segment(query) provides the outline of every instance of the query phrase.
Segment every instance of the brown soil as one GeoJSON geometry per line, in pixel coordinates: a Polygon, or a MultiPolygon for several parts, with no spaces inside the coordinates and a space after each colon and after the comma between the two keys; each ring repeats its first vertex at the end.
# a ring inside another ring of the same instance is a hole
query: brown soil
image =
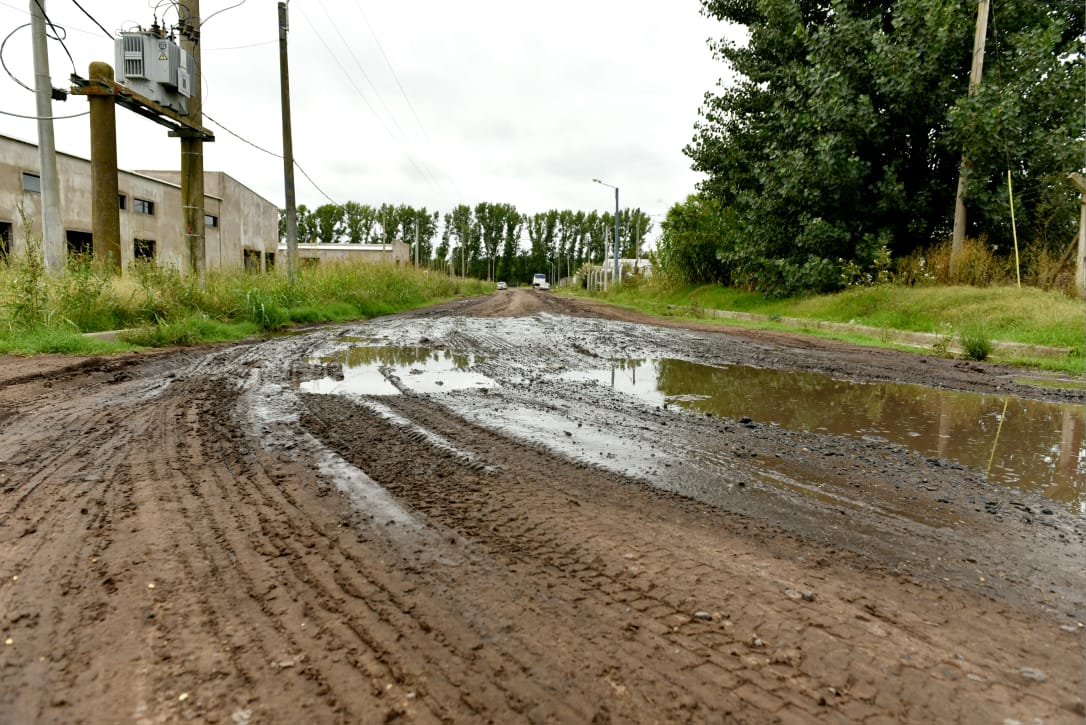
{"type": "Polygon", "coordinates": [[[964,390],[1081,402],[1081,394],[1019,385],[1019,371],[770,333],[663,320],[545,293],[515,290],[350,326],[255,343],[111,358],[0,358],[0,723],[723,722],[1083,722],[1084,673],[1083,523],[1059,510],[1042,522],[983,486],[971,472],[891,447],[694,416],[674,409],[648,410],[555,382],[556,373],[601,350],[675,349],[691,359],[823,372],[856,380],[898,380],[964,390]],[[323,356],[346,336],[483,354],[492,389],[378,397],[305,394],[296,384],[338,371],[323,356]],[[608,429],[634,451],[667,459],[667,471],[591,459],[576,450],[581,431],[608,429]],[[840,479],[858,506],[848,509],[761,486],[766,471],[796,480],[840,479]],[[524,412],[570,423],[553,433],[517,434],[524,412]],[[969,503],[982,493],[1000,512],[991,516],[969,503]],[[885,511],[926,511],[923,524],[885,511]]]}

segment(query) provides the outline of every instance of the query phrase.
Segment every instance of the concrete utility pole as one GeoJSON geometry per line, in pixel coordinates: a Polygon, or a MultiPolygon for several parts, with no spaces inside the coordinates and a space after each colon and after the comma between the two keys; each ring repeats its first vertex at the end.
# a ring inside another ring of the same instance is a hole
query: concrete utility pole
{"type": "Polygon", "coordinates": [[[415,268],[418,269],[419,267],[419,260],[420,256],[419,245],[419,219],[416,213],[415,226],[415,268]]]}
{"type": "Polygon", "coordinates": [[[60,214],[60,200],[52,117],[51,95],[52,89],[48,58],[44,8],[45,0],[30,0],[33,60],[35,72],[35,86],[40,166],[40,188],[42,208],[42,243],[45,267],[50,271],[59,272],[64,268],[66,256],[60,214]]]}
{"type": "MultiPolygon", "coordinates": [[[[105,94],[88,97],[90,116],[92,191],[92,229],[93,255],[96,263],[116,273],[121,273],[121,259],[116,127],[116,104],[114,95],[105,94]]],[[[114,68],[103,62],[91,62],[89,69],[89,79],[93,82],[99,81],[112,84],[114,80],[114,68]]]]}
{"type": "MultiPolygon", "coordinates": [[[[204,185],[203,137],[185,134],[181,138],[181,176],[183,215],[186,242],[190,252],[190,269],[203,284],[206,268],[204,185]]],[[[191,95],[188,101],[188,120],[195,125],[202,125],[202,68],[200,48],[200,13],[199,0],[187,0],[177,5],[179,18],[181,49],[193,56],[195,71],[191,80],[191,95]]]]}
{"type": "Polygon", "coordinates": [[[1069,179],[1078,189],[1081,195],[1080,208],[1080,224],[1079,228],[1075,272],[1075,284],[1076,294],[1081,298],[1086,296],[1086,178],[1081,173],[1075,172],[1069,175],[1069,179]]]}
{"type": "Polygon", "coordinates": [[[615,189],[615,210],[614,233],[614,242],[613,246],[614,252],[614,284],[620,284],[619,243],[619,187],[611,185],[594,177],[593,182],[615,189]]]}
{"type": "Polygon", "coordinates": [[[297,220],[292,142],[289,77],[287,42],[288,19],[286,2],[278,2],[278,9],[280,63],[281,79],[281,107],[283,142],[286,229],[288,256],[288,280],[294,283],[297,273],[297,220]]]}
{"type": "MultiPolygon", "coordinates": [[[[963,250],[966,222],[966,209],[964,201],[971,165],[967,156],[963,153],[956,196],[950,265],[950,273],[952,281],[957,273],[957,267],[963,250]]],[[[985,47],[986,31],[989,12],[989,0],[979,0],[969,88],[969,95],[973,95],[981,82],[985,47]]]]}

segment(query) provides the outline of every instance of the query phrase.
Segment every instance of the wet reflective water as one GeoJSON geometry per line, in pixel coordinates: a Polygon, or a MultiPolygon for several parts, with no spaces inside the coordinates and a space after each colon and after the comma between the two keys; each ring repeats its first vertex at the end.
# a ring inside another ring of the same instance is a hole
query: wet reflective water
{"type": "Polygon", "coordinates": [[[1039,492],[1076,510],[1086,510],[1086,445],[1082,407],[958,392],[905,384],[863,384],[841,381],[817,374],[736,366],[721,368],[672,359],[615,361],[609,369],[570,372],[563,379],[597,382],[655,405],[670,404],[732,418],[748,417],[756,421],[793,429],[860,437],[900,444],[925,454],[953,460],[988,473],[989,480],[1039,492]]]}
{"type": "Polygon", "coordinates": [[[342,364],[343,380],[327,377],[301,383],[298,389],[317,394],[348,393],[364,395],[397,395],[400,391],[389,378],[395,377],[403,387],[419,393],[433,393],[470,388],[491,388],[496,386],[495,381],[473,370],[474,364],[485,361],[482,356],[431,348],[379,346],[375,347],[352,347],[338,354],[320,359],[324,363],[336,362],[342,364]]]}

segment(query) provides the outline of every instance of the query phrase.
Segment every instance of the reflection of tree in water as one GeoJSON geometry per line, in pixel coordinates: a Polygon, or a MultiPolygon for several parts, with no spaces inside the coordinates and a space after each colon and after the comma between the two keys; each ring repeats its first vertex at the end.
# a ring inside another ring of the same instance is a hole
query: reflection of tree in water
{"type": "Polygon", "coordinates": [[[379,365],[397,367],[423,366],[434,363],[452,363],[451,367],[460,370],[466,369],[476,362],[482,362],[483,358],[476,357],[468,353],[456,352],[445,349],[438,350],[422,347],[381,346],[377,347],[352,347],[331,359],[341,363],[347,367],[359,367],[367,365],[379,365]]]}
{"type": "Polygon", "coordinates": [[[674,401],[680,406],[734,418],[746,416],[763,423],[775,423],[788,428],[854,436],[874,434],[928,454],[952,459],[983,471],[992,460],[990,480],[1014,483],[1024,489],[1041,489],[1051,498],[1086,505],[1086,491],[1076,471],[1084,462],[1084,423],[1080,410],[1073,406],[950,391],[905,384],[863,384],[837,380],[818,374],[737,366],[722,368],[671,359],[655,361],[659,390],[668,396],[705,396],[701,399],[674,401]]]}

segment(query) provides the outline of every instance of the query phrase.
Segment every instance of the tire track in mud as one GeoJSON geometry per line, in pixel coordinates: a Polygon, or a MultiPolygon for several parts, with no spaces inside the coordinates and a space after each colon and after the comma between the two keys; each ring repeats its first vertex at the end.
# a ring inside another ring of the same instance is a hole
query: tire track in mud
{"type": "MultiPolygon", "coordinates": [[[[1004,700],[1001,685],[962,687],[959,682],[985,681],[995,661],[1013,670],[1014,656],[1037,659],[1043,653],[1021,650],[1014,636],[997,636],[993,643],[955,642],[966,658],[950,660],[935,623],[902,610],[894,597],[863,596],[838,585],[826,592],[830,573],[857,566],[849,575],[857,591],[865,591],[865,579],[889,574],[831,550],[821,552],[835,560],[810,566],[794,562],[819,550],[802,541],[776,546],[791,557],[757,565],[747,543],[737,555],[731,528],[742,528],[744,540],[770,538],[765,526],[636,486],[586,466],[557,459],[464,423],[441,408],[408,395],[385,400],[404,417],[491,460],[506,473],[482,475],[455,463],[447,453],[428,451],[416,436],[334,396],[303,396],[311,415],[304,421],[329,444],[431,520],[458,533],[486,564],[472,563],[470,585],[491,591],[485,601],[447,581],[442,589],[475,615],[476,627],[506,621],[501,637],[518,643],[502,654],[530,653],[518,662],[540,683],[564,682],[576,671],[591,677],[577,682],[587,701],[605,703],[611,716],[636,719],[651,711],[667,721],[722,715],[760,719],[768,714],[799,719],[860,719],[890,710],[914,721],[960,721],[969,712],[1045,712],[1057,719],[1070,716],[1073,696],[1056,688],[1036,698],[1004,700]],[[886,692],[885,674],[892,673],[942,695],[886,692]],[[551,647],[534,652],[530,634],[540,627],[550,631],[551,647]],[[804,601],[803,588],[816,588],[832,608],[804,601]],[[688,538],[687,544],[666,539],[671,526],[688,538]],[[685,520],[691,517],[709,522],[711,531],[685,520]],[[913,665],[898,659],[905,651],[913,665]],[[749,583],[737,592],[736,581],[749,583]]],[[[942,592],[898,580],[900,597],[925,600],[928,616],[943,617],[942,592]]]]}
{"type": "MultiPolygon", "coordinates": [[[[337,330],[297,339],[168,356],[116,370],[94,365],[71,377],[28,377],[17,385],[0,385],[0,405],[13,412],[0,426],[0,724],[127,722],[666,722],[957,721],[1082,721],[1082,667],[1072,659],[1082,635],[1061,633],[1047,616],[953,587],[901,577],[869,558],[782,531],[771,524],[662,491],[469,423],[433,399],[404,394],[372,404],[329,396],[300,396],[285,385],[315,371],[301,356],[333,345],[337,330]],[[344,475],[371,476],[397,499],[403,515],[342,485],[344,475]],[[1044,683],[1021,676],[1023,666],[1045,671],[1044,683]],[[326,465],[333,452],[362,471],[326,465]],[[274,402],[285,413],[278,419],[255,411],[274,402]]],[[[421,333],[473,347],[476,328],[440,320],[421,333]]],[[[493,333],[481,350],[500,349],[501,333],[493,333]]]]}

